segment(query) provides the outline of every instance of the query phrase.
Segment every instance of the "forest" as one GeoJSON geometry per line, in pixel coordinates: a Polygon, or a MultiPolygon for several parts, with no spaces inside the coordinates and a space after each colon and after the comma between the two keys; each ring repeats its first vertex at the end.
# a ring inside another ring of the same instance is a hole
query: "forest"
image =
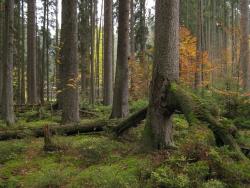
{"type": "Polygon", "coordinates": [[[250,23],[250,0],[0,0],[0,188],[230,188],[250,188],[250,49],[249,45],[250,23]]]}

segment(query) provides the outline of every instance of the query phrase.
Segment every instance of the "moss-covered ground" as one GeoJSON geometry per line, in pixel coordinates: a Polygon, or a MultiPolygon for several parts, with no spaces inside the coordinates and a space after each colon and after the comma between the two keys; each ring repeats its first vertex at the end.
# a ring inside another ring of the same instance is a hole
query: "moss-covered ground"
{"type": "MultiPolygon", "coordinates": [[[[156,187],[179,188],[221,188],[225,187],[238,188],[250,187],[250,161],[241,161],[236,153],[231,152],[226,146],[221,147],[217,147],[215,139],[211,131],[205,125],[189,126],[183,115],[176,115],[174,118],[174,136],[176,148],[158,152],[144,153],[140,142],[144,127],[143,122],[139,127],[130,129],[122,138],[115,138],[112,134],[104,133],[83,134],[74,136],[53,136],[52,140],[57,149],[53,152],[44,152],[43,147],[44,143],[43,138],[34,138],[30,137],[20,140],[0,141],[0,188],[13,188],[17,187],[32,188],[55,188],[59,187],[68,188],[97,188],[101,187],[114,188],[147,188],[156,187]]],[[[51,117],[48,111],[46,117],[39,119],[33,118],[36,111],[19,114],[19,120],[16,126],[11,129],[23,127],[41,127],[47,124],[51,125],[60,123],[60,116],[55,114],[51,117]]],[[[250,147],[250,132],[245,129],[241,129],[238,142],[250,147]]],[[[110,108],[102,108],[98,107],[95,111],[99,117],[107,117],[110,112],[110,108]]],[[[132,111],[136,111],[147,103],[140,101],[139,103],[132,105],[132,111]]],[[[95,118],[83,117],[81,121],[85,122],[94,121],[95,118]]],[[[0,130],[10,129],[0,124],[0,130]]]]}

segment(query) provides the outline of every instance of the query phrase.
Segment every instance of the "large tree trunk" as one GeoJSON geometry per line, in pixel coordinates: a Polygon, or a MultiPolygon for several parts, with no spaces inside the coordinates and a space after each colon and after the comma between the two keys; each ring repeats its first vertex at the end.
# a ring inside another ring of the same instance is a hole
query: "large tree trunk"
{"type": "Polygon", "coordinates": [[[21,7],[22,11],[21,10],[22,14],[22,25],[21,23],[22,27],[22,50],[21,54],[22,52],[21,63],[21,104],[25,104],[26,101],[25,96],[26,85],[25,82],[25,27],[24,20],[25,22],[24,13],[24,0],[22,0],[22,9],[21,7]]]}
{"type": "Polygon", "coordinates": [[[250,89],[249,70],[248,72],[249,66],[249,42],[248,38],[249,32],[249,0],[241,0],[240,3],[241,18],[240,25],[241,29],[240,50],[240,61],[241,69],[243,73],[243,85],[244,89],[250,89]]]}
{"type": "Polygon", "coordinates": [[[146,125],[144,139],[148,150],[149,149],[162,149],[172,144],[172,129],[171,116],[173,112],[173,109],[169,103],[172,101],[168,101],[170,93],[169,88],[171,84],[179,80],[179,11],[179,0],[156,0],[156,8],[155,43],[155,60],[153,68],[153,77],[151,85],[151,89],[148,113],[146,125]]]}
{"type": "Polygon", "coordinates": [[[104,5],[104,105],[111,105],[112,103],[113,80],[112,79],[112,7],[113,1],[111,0],[105,0],[104,5]]]}
{"type": "Polygon", "coordinates": [[[128,114],[128,59],[129,37],[129,17],[130,1],[128,0],[119,0],[119,12],[118,25],[119,23],[118,30],[118,41],[117,58],[116,73],[115,80],[115,84],[113,100],[113,104],[111,118],[119,118],[126,117],[128,114]]]}
{"type": "Polygon", "coordinates": [[[27,71],[27,79],[28,97],[28,103],[31,104],[37,104],[38,100],[37,99],[37,82],[36,75],[37,77],[36,58],[36,0],[29,0],[28,3],[28,21],[27,40],[27,45],[28,49],[27,54],[27,64],[28,62],[27,71]]]}
{"type": "Polygon", "coordinates": [[[77,0],[62,0],[62,25],[61,36],[62,52],[61,56],[62,66],[62,98],[63,96],[62,103],[62,123],[74,122],[78,122],[80,120],[79,115],[79,109],[78,78],[78,74],[77,51],[77,40],[78,36],[77,25],[77,0]]]}
{"type": "Polygon", "coordinates": [[[13,98],[14,97],[13,92],[13,63],[14,43],[14,0],[9,0],[5,2],[5,24],[4,41],[4,45],[5,49],[4,54],[4,58],[3,79],[3,84],[2,105],[2,112],[3,118],[6,122],[6,123],[10,125],[15,123],[14,105],[13,98]]]}
{"type": "MultiPolygon", "coordinates": [[[[4,49],[3,46],[4,46],[3,42],[4,36],[4,11],[5,11],[3,7],[4,7],[4,5],[2,1],[0,4],[0,7],[2,11],[0,11],[0,45],[1,49],[4,49]]],[[[1,108],[2,100],[3,84],[3,64],[4,60],[3,55],[4,55],[3,50],[1,50],[0,53],[0,106],[1,108]]]]}

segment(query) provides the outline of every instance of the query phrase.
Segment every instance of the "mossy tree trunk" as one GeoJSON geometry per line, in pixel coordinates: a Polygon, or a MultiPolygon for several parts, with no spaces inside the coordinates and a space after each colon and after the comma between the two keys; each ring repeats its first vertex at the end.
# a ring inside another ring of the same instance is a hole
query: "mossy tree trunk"
{"type": "Polygon", "coordinates": [[[153,70],[153,77],[151,85],[151,89],[149,105],[145,130],[144,138],[145,144],[148,149],[162,149],[168,146],[172,145],[172,130],[171,115],[173,114],[174,110],[170,104],[171,100],[170,92],[168,90],[169,86],[179,80],[179,0],[156,0],[156,14],[155,37],[155,60],[153,70]]]}

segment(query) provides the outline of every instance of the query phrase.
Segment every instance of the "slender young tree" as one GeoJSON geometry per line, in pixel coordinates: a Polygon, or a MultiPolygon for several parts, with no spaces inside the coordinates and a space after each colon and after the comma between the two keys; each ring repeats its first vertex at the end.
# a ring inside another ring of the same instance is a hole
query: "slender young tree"
{"type": "Polygon", "coordinates": [[[94,105],[95,103],[96,96],[95,95],[95,76],[94,63],[95,57],[94,53],[95,49],[95,31],[96,23],[95,25],[96,12],[96,8],[95,4],[97,3],[97,0],[91,0],[91,65],[90,63],[91,74],[90,95],[90,104],[94,105]]]}
{"type": "Polygon", "coordinates": [[[15,123],[14,105],[13,98],[14,97],[13,90],[13,65],[14,45],[14,29],[13,31],[14,25],[14,0],[9,0],[5,2],[5,21],[4,42],[4,57],[3,78],[3,84],[2,105],[2,112],[3,118],[9,126],[15,123]]]}
{"type": "Polygon", "coordinates": [[[172,129],[171,116],[173,112],[171,112],[171,100],[167,100],[169,96],[168,90],[174,82],[178,82],[179,78],[179,0],[156,0],[156,12],[155,35],[155,46],[153,72],[153,76],[151,85],[151,89],[147,119],[144,138],[146,147],[149,149],[162,149],[172,144],[172,129]]]}
{"type": "Polygon", "coordinates": [[[113,88],[112,71],[112,7],[113,1],[111,0],[105,0],[104,5],[104,105],[111,105],[112,103],[112,92],[113,88]]]}
{"type": "Polygon", "coordinates": [[[62,15],[61,38],[61,49],[62,77],[61,75],[62,81],[62,98],[63,96],[62,103],[62,123],[78,122],[80,120],[79,115],[79,111],[78,76],[77,50],[78,47],[77,42],[78,37],[77,20],[77,0],[62,0],[62,15]]]}
{"type": "Polygon", "coordinates": [[[129,39],[129,19],[130,1],[128,0],[119,0],[118,30],[118,38],[117,59],[116,69],[115,84],[112,111],[111,118],[122,118],[127,116],[129,111],[128,98],[128,61],[129,39]]]}
{"type": "Polygon", "coordinates": [[[241,68],[243,75],[243,86],[245,90],[250,89],[249,70],[248,72],[249,66],[249,42],[248,38],[249,32],[249,0],[240,0],[240,9],[241,13],[240,26],[241,30],[240,47],[240,62],[241,68]]]}
{"type": "Polygon", "coordinates": [[[134,8],[134,0],[130,0],[130,57],[133,62],[135,59],[135,27],[134,29],[135,25],[135,21],[134,8]]]}
{"type": "Polygon", "coordinates": [[[28,49],[27,50],[27,64],[28,62],[27,69],[27,75],[28,103],[34,105],[35,103],[36,105],[38,101],[37,98],[37,82],[36,75],[37,77],[36,58],[36,0],[29,0],[28,3],[28,15],[27,44],[28,49]]]}

